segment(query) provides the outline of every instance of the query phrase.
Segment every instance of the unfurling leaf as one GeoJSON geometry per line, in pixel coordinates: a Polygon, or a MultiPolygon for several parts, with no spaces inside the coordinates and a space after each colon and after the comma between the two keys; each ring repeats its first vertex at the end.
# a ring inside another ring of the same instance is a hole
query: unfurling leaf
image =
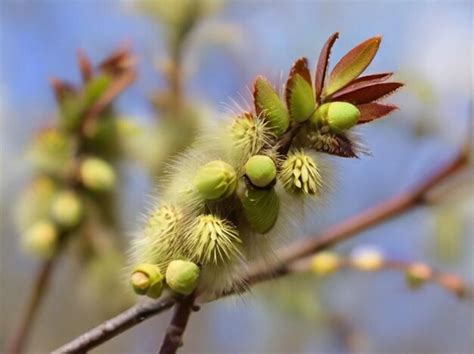
{"type": "Polygon", "coordinates": [[[398,89],[404,85],[398,82],[383,82],[374,84],[370,83],[358,85],[354,85],[354,88],[349,88],[342,90],[334,95],[332,98],[333,100],[342,101],[346,101],[356,105],[364,104],[372,102],[383,98],[394,93],[398,89]]]}
{"type": "Polygon", "coordinates": [[[308,62],[306,58],[299,58],[294,64],[290,72],[285,91],[285,96],[291,119],[297,122],[302,122],[308,119],[312,114],[314,112],[315,106],[310,74],[308,67],[308,62]]]}
{"type": "Polygon", "coordinates": [[[339,36],[339,32],[335,32],[337,33],[332,34],[326,42],[321,51],[316,69],[315,84],[315,90],[316,102],[319,103],[324,84],[327,69],[329,62],[330,55],[332,47],[339,36]]]}
{"type": "Polygon", "coordinates": [[[381,36],[375,36],[359,44],[346,54],[336,65],[332,71],[324,91],[325,96],[331,95],[344,87],[359,76],[369,65],[377,53],[381,40],[381,36]]]}
{"type": "Polygon", "coordinates": [[[288,129],[290,121],[288,112],[284,104],[271,84],[262,76],[258,76],[254,84],[254,89],[253,94],[256,113],[258,115],[262,114],[269,126],[278,137],[288,129]]]}
{"type": "Polygon", "coordinates": [[[361,113],[358,123],[359,124],[367,123],[376,119],[381,118],[389,114],[398,108],[397,106],[390,104],[385,104],[374,102],[370,103],[364,104],[357,106],[361,113]]]}

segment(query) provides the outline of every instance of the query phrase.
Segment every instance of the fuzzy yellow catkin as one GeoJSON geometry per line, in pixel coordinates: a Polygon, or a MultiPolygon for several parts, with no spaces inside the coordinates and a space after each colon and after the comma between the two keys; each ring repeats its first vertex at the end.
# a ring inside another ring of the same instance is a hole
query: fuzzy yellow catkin
{"type": "Polygon", "coordinates": [[[23,235],[22,243],[25,251],[33,255],[43,258],[50,258],[54,253],[58,244],[59,234],[57,228],[53,223],[47,220],[41,220],[32,225],[23,235]]]}
{"type": "Polygon", "coordinates": [[[311,259],[311,263],[310,268],[312,272],[318,275],[323,276],[328,275],[338,270],[341,264],[341,260],[337,253],[330,251],[324,251],[318,253],[311,259]]]}

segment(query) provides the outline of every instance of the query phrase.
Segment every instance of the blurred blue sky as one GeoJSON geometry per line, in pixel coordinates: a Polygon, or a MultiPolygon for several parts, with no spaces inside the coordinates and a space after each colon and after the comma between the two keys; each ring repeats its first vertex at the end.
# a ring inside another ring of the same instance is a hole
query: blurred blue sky
{"type": "MultiPolygon", "coordinates": [[[[297,57],[307,56],[313,66],[324,40],[336,30],[342,33],[331,58],[337,58],[360,41],[375,34],[382,34],[384,38],[380,52],[368,71],[397,71],[407,83],[408,88],[393,99],[402,109],[387,120],[363,129],[364,140],[375,155],[358,160],[337,162],[338,182],[325,211],[310,217],[304,231],[313,231],[336,222],[408,186],[451,154],[465,131],[472,100],[472,5],[470,1],[246,1],[231,1],[222,12],[202,25],[200,31],[217,41],[223,41],[212,29],[224,22],[237,28],[225,45],[209,44],[201,48],[191,47],[188,60],[193,74],[187,82],[188,94],[219,109],[232,97],[245,92],[256,74],[263,73],[278,81],[281,72],[286,72],[297,57]],[[429,120],[428,125],[434,127],[431,135],[417,136],[412,128],[418,119],[429,120]],[[419,86],[428,87],[433,98],[427,100],[419,86]]],[[[0,7],[0,100],[2,167],[2,245],[16,251],[2,255],[2,282],[13,278],[13,264],[24,272],[19,277],[26,283],[34,264],[19,253],[16,244],[12,213],[6,201],[13,200],[28,176],[22,153],[32,135],[54,112],[54,99],[48,83],[50,77],[60,77],[79,82],[75,59],[76,48],[85,49],[96,63],[123,42],[130,42],[139,60],[140,79],[118,100],[119,111],[143,121],[151,120],[154,115],[146,96],[163,84],[153,64],[165,55],[161,29],[150,20],[131,11],[132,2],[93,0],[71,1],[49,0],[1,0],[0,7]]],[[[324,283],[325,306],[354,320],[372,341],[368,353],[443,353],[472,353],[472,306],[457,301],[433,286],[414,294],[406,290],[398,274],[383,274],[375,276],[342,274],[324,283]]],[[[315,352],[316,348],[327,353],[345,352],[331,344],[329,339],[297,324],[262,307],[263,295],[229,306],[229,301],[206,306],[199,315],[208,328],[201,330],[214,336],[206,342],[196,334],[189,334],[186,344],[198,351],[215,352],[286,351],[284,343],[290,333],[285,328],[298,328],[302,352],[315,352]],[[276,344],[260,338],[265,332],[276,344]]],[[[433,220],[428,210],[419,210],[364,233],[357,241],[343,245],[341,249],[350,249],[350,245],[364,243],[376,244],[395,257],[438,262],[429,251],[433,220]]],[[[143,352],[151,349],[147,340],[156,335],[165,321],[156,319],[125,336],[110,347],[109,352],[121,346],[128,352],[143,352]]],[[[127,177],[132,183],[131,198],[127,225],[135,225],[143,208],[143,201],[150,192],[147,179],[135,170],[127,170],[127,177]]],[[[442,265],[474,280],[471,239],[458,263],[442,265]]],[[[67,338],[79,330],[70,324],[62,329],[67,338]]],[[[40,318],[47,328],[55,323],[45,315],[40,318]]],[[[199,331],[200,320],[196,318],[189,333],[199,331]]],[[[472,236],[472,222],[466,222],[466,235],[472,236]]],[[[74,299],[63,299],[59,302],[65,306],[74,299]]],[[[43,312],[50,315],[53,311],[51,304],[43,312]]],[[[18,284],[21,294],[28,284],[18,284]]],[[[11,298],[8,303],[18,306],[11,298]]]]}

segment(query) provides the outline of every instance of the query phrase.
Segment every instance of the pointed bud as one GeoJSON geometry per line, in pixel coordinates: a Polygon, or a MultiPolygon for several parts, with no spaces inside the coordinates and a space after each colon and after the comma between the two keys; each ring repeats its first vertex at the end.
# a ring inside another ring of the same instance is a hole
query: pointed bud
{"type": "Polygon", "coordinates": [[[355,106],[349,103],[345,102],[331,102],[321,105],[310,120],[314,123],[327,125],[331,128],[336,131],[340,131],[349,129],[356,125],[360,117],[360,113],[359,109],[355,106]]]}
{"type": "Polygon", "coordinates": [[[83,208],[82,203],[79,197],[75,192],[71,191],[62,191],[56,195],[52,202],[51,209],[51,216],[55,222],[57,222],[59,226],[69,229],[74,227],[78,225],[82,217],[83,213],[83,208]]]}
{"type": "Polygon", "coordinates": [[[160,271],[159,267],[157,265],[144,263],[136,266],[133,271],[130,278],[130,282],[135,292],[140,295],[146,295],[152,298],[157,298],[161,295],[163,287],[163,276],[160,271]]]}
{"type": "Polygon", "coordinates": [[[273,188],[269,189],[257,189],[250,186],[246,189],[244,196],[241,198],[245,216],[253,230],[259,233],[264,234],[272,229],[278,217],[280,206],[280,201],[278,196],[273,188]]]}
{"type": "Polygon", "coordinates": [[[295,192],[300,192],[305,194],[314,195],[319,194],[323,185],[323,181],[320,169],[318,165],[314,159],[303,151],[298,151],[289,154],[282,166],[282,169],[280,174],[280,178],[285,188],[290,191],[295,192]]]}
{"type": "Polygon", "coordinates": [[[409,266],[406,271],[406,280],[409,286],[413,288],[417,288],[424,284],[428,280],[429,280],[433,273],[431,268],[425,264],[421,263],[414,263],[409,266]]]}
{"type": "Polygon", "coordinates": [[[351,255],[350,259],[351,261],[351,265],[355,268],[364,271],[375,271],[379,270],[382,266],[384,261],[382,252],[378,249],[373,247],[362,247],[354,250],[351,255]]]}
{"type": "Polygon", "coordinates": [[[312,258],[311,263],[311,271],[317,275],[323,276],[328,275],[338,270],[341,265],[341,261],[339,257],[335,252],[327,251],[322,252],[318,253],[312,258]]]}
{"type": "Polygon", "coordinates": [[[23,237],[23,246],[27,252],[32,254],[43,258],[47,258],[51,257],[54,253],[56,249],[58,242],[59,235],[57,229],[53,223],[49,221],[43,220],[44,221],[39,221],[32,225],[25,233],[23,237]]]}
{"type": "Polygon", "coordinates": [[[252,184],[258,187],[265,187],[272,183],[276,176],[276,168],[275,164],[271,158],[265,155],[255,155],[250,158],[245,165],[245,172],[252,184]]]}
{"type": "Polygon", "coordinates": [[[208,163],[199,169],[194,180],[194,184],[203,198],[207,200],[215,200],[228,197],[234,192],[237,184],[236,172],[232,166],[220,160],[216,160],[208,163]]]}
{"type": "Polygon", "coordinates": [[[115,172],[111,165],[105,161],[101,159],[95,158],[86,158],[82,163],[80,169],[80,176],[81,180],[85,187],[91,190],[99,192],[105,192],[110,191],[114,188],[116,181],[116,177],[115,172]]]}
{"type": "Polygon", "coordinates": [[[188,295],[192,293],[197,286],[199,278],[200,269],[195,263],[187,261],[179,260],[175,260],[170,262],[167,268],[166,273],[166,281],[168,286],[175,292],[184,295],[188,295]]]}

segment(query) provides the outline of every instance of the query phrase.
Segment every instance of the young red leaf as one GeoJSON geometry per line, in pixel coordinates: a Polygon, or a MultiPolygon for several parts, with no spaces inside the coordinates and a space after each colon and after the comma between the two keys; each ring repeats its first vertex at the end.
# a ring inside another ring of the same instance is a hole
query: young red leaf
{"type": "Polygon", "coordinates": [[[273,87],[263,76],[258,76],[255,81],[253,91],[255,110],[257,115],[262,114],[265,119],[276,135],[281,135],[288,129],[290,121],[287,109],[283,101],[282,101],[273,87]]]}
{"type": "Polygon", "coordinates": [[[361,43],[348,52],[336,65],[332,71],[324,91],[324,95],[327,96],[332,94],[345,86],[360,75],[369,65],[377,53],[381,40],[380,35],[369,39],[361,43]]]}
{"type": "Polygon", "coordinates": [[[369,82],[363,85],[357,85],[354,89],[348,90],[342,90],[332,96],[332,100],[339,101],[344,101],[349,102],[356,105],[368,103],[375,101],[394,93],[398,89],[404,85],[398,82],[385,82],[373,84],[369,82]]]}
{"type": "Polygon", "coordinates": [[[71,84],[59,79],[54,78],[50,78],[50,83],[53,89],[57,102],[60,104],[64,102],[64,100],[77,94],[77,89],[71,84]]]}
{"type": "Polygon", "coordinates": [[[330,36],[321,50],[316,69],[315,80],[315,90],[316,102],[319,104],[324,84],[327,69],[329,62],[330,55],[332,47],[339,36],[338,31],[330,36]]]}
{"type": "Polygon", "coordinates": [[[288,80],[286,84],[285,93],[285,98],[290,115],[293,120],[297,122],[302,122],[308,119],[314,111],[315,107],[313,91],[311,83],[311,79],[310,72],[308,68],[308,62],[306,58],[299,58],[294,64],[290,72],[288,80]]]}
{"type": "Polygon", "coordinates": [[[361,113],[361,115],[358,121],[358,124],[366,123],[385,116],[389,114],[398,108],[397,106],[389,104],[381,104],[383,103],[371,102],[373,103],[362,104],[357,106],[361,113]]]}
{"type": "Polygon", "coordinates": [[[347,86],[345,87],[351,86],[355,84],[369,82],[374,83],[379,82],[383,82],[393,76],[393,72],[387,72],[385,73],[371,74],[369,75],[361,76],[355,79],[347,86]]]}

